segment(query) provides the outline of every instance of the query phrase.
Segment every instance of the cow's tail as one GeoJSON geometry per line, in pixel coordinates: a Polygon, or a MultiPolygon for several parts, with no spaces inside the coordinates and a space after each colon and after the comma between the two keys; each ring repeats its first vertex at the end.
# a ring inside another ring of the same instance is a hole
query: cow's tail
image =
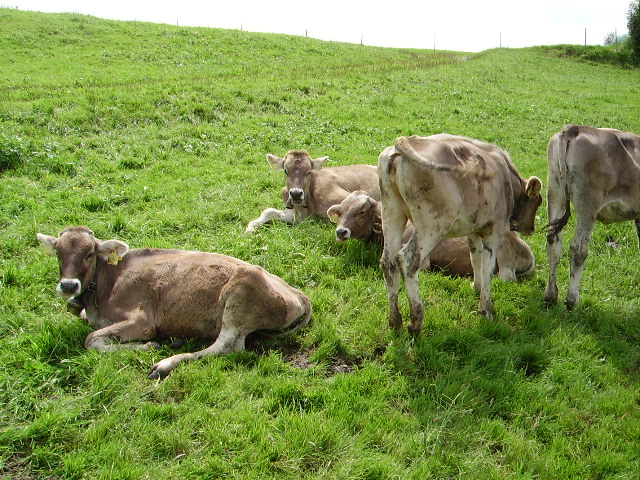
{"type": "MultiPolygon", "coordinates": [[[[567,154],[571,143],[578,134],[578,127],[574,126],[569,126],[561,132],[553,137],[550,143],[548,151],[548,189],[554,188],[551,184],[552,180],[555,184],[555,188],[562,189],[563,212],[561,217],[553,219],[549,218],[549,222],[544,228],[548,237],[554,237],[565,227],[571,214],[570,207],[570,187],[571,181],[567,163],[567,154]]],[[[550,213],[553,206],[548,205],[550,213]]]]}
{"type": "Polygon", "coordinates": [[[410,160],[419,164],[436,170],[453,172],[457,172],[463,174],[467,174],[477,164],[463,165],[452,165],[435,163],[419,154],[413,147],[408,137],[398,137],[395,141],[394,146],[403,157],[410,159],[410,160]]]}

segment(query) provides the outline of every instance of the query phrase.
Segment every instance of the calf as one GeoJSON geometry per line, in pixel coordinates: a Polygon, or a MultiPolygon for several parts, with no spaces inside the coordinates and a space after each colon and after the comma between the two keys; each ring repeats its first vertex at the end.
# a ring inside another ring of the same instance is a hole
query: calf
{"type": "Polygon", "coordinates": [[[46,249],[58,257],[61,277],[56,289],[59,294],[71,300],[71,305],[82,311],[89,324],[97,329],[86,337],[85,346],[102,352],[125,348],[148,348],[158,345],[151,341],[157,338],[195,338],[214,341],[208,348],[197,352],[174,355],[159,362],[151,368],[149,378],[164,378],[181,362],[211,355],[243,350],[246,335],[255,330],[290,330],[307,325],[312,312],[311,302],[303,293],[259,267],[225,255],[192,251],[153,249],[129,249],[128,245],[118,240],[100,241],[87,227],[68,227],[57,237],[37,233],[37,238],[46,249]],[[112,340],[130,343],[119,344],[112,340]]]}
{"type": "MultiPolygon", "coordinates": [[[[382,242],[382,203],[371,198],[364,191],[357,191],[350,194],[341,204],[332,206],[328,209],[327,214],[332,221],[337,224],[335,232],[337,241],[344,241],[350,238],[355,238],[363,241],[382,242]]],[[[511,281],[531,275],[535,268],[535,259],[533,253],[527,244],[514,232],[506,231],[503,235],[496,256],[497,263],[494,269],[502,280],[511,281]]],[[[434,248],[423,261],[420,268],[426,270],[432,269],[439,270],[453,276],[473,276],[473,269],[470,258],[468,237],[445,238],[438,242],[434,248]]],[[[409,222],[403,235],[403,244],[407,243],[413,232],[413,225],[409,222]]]]}
{"type": "Polygon", "coordinates": [[[411,321],[408,329],[413,333],[418,333],[423,325],[424,311],[419,292],[418,271],[422,261],[429,255],[441,238],[468,235],[474,274],[474,286],[480,293],[479,313],[492,318],[492,306],[490,296],[490,278],[503,234],[511,228],[527,235],[534,231],[535,213],[541,202],[541,181],[535,176],[526,181],[521,178],[507,153],[493,145],[469,138],[442,134],[428,137],[401,137],[391,146],[381,152],[378,165],[383,206],[382,217],[384,245],[381,263],[389,298],[389,323],[392,328],[398,328],[403,324],[398,305],[399,278],[402,272],[409,300],[411,321]],[[414,231],[406,245],[402,246],[402,236],[409,219],[413,223],[414,231]]]}
{"type": "Polygon", "coordinates": [[[579,289],[593,229],[597,220],[606,224],[631,220],[635,220],[636,230],[640,241],[640,136],[612,129],[602,129],[583,126],[569,125],[551,138],[548,147],[548,209],[549,229],[547,237],[547,254],[549,261],[549,278],[545,290],[545,299],[550,304],[557,303],[558,291],[556,281],[556,270],[562,254],[562,231],[570,215],[570,202],[573,201],[577,216],[576,229],[570,248],[570,278],[565,305],[570,309],[579,304],[579,289]]]}
{"type": "Polygon", "coordinates": [[[282,158],[269,154],[266,159],[275,170],[283,170],[286,176],[286,186],[281,193],[285,206],[285,210],[279,210],[272,208],[265,209],[259,217],[248,224],[245,232],[253,232],[265,223],[275,220],[279,220],[289,224],[295,224],[299,223],[311,215],[315,215],[326,218],[327,209],[331,206],[342,201],[351,192],[357,190],[364,190],[374,198],[380,199],[380,192],[376,167],[372,165],[353,165],[321,168],[329,157],[323,157],[313,160],[305,150],[292,150],[282,158]]]}

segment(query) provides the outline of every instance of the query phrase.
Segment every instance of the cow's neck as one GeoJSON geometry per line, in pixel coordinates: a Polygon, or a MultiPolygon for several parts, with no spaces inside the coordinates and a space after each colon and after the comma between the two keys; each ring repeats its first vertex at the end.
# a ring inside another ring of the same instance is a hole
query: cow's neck
{"type": "Polygon", "coordinates": [[[98,314],[101,304],[101,298],[106,294],[111,291],[115,278],[114,274],[119,267],[108,264],[106,260],[98,256],[96,263],[96,268],[93,276],[86,288],[79,299],[85,307],[86,314],[90,317],[98,314]]]}

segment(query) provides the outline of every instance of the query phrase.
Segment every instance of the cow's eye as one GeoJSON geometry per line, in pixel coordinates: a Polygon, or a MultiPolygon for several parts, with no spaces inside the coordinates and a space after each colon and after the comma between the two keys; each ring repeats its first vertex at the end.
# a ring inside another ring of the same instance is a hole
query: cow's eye
{"type": "Polygon", "coordinates": [[[85,260],[87,261],[91,260],[91,259],[93,256],[93,252],[90,252],[86,255],[85,260]]]}
{"type": "Polygon", "coordinates": [[[312,172],[310,171],[306,173],[305,176],[306,177],[312,172]]]}
{"type": "Polygon", "coordinates": [[[285,176],[288,176],[288,172],[285,168],[284,170],[283,168],[285,176]]]}

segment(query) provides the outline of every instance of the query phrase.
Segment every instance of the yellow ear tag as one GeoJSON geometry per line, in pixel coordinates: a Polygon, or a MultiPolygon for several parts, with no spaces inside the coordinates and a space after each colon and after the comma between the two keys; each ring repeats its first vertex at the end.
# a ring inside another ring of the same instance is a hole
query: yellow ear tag
{"type": "Polygon", "coordinates": [[[111,265],[117,265],[120,260],[120,258],[115,250],[114,250],[108,255],[107,259],[107,263],[111,265]]]}

